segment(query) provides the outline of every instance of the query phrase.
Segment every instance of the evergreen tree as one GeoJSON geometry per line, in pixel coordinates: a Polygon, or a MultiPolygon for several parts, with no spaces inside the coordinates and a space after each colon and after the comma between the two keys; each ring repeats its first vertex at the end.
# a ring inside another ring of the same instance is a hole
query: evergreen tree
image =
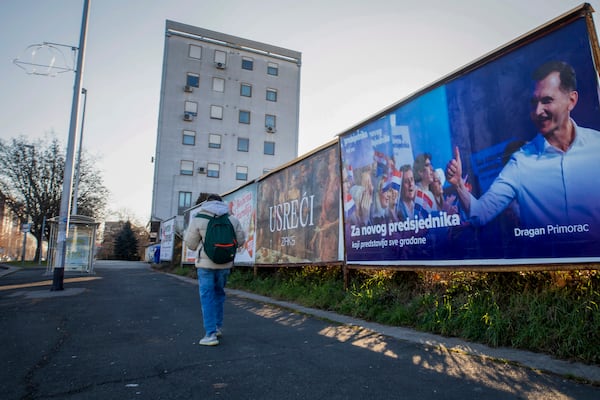
{"type": "Polygon", "coordinates": [[[114,246],[114,253],[115,259],[125,260],[136,261],[140,259],[138,252],[137,244],[137,239],[132,229],[130,221],[127,221],[115,239],[114,246]]]}

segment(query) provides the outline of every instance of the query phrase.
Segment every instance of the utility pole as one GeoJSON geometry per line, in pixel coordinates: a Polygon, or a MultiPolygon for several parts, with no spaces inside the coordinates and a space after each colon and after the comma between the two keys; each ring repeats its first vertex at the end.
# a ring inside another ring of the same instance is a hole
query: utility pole
{"type": "Polygon", "coordinates": [[[71,211],[71,215],[77,215],[78,211],[78,189],[80,181],[81,167],[81,162],[82,146],[84,129],[86,108],[87,98],[87,89],[82,88],[81,92],[84,97],[83,102],[83,108],[81,122],[80,134],[78,148],[78,153],[76,165],[75,179],[73,191],[73,203],[71,211]]]}
{"type": "Polygon", "coordinates": [[[63,186],[58,224],[57,247],[57,256],[55,260],[53,276],[53,281],[50,291],[56,291],[64,290],[64,274],[67,243],[73,179],[74,154],[79,112],[79,101],[82,85],[85,49],[86,37],[88,21],[90,0],[84,0],[84,6],[83,11],[78,53],[73,97],[69,132],[64,173],[63,186]]]}

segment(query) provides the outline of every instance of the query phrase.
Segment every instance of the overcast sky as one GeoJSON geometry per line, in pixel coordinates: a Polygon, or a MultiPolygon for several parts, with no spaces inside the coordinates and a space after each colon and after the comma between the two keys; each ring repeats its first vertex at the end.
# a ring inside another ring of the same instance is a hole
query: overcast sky
{"type": "MultiPolygon", "coordinates": [[[[168,19],[302,52],[299,148],[301,156],[367,118],[448,74],[583,3],[575,0],[429,0],[304,0],[222,0],[213,2],[194,0],[91,0],[83,85],[88,91],[83,145],[86,152],[99,157],[98,166],[111,193],[110,210],[125,210],[143,224],[149,220],[152,194],[153,166],[151,161],[155,151],[165,25],[168,19]]],[[[68,63],[74,57],[69,46],[78,46],[84,0],[2,0],[0,4],[0,24],[4,33],[0,43],[0,138],[7,139],[24,135],[33,140],[53,132],[65,147],[67,142],[74,80],[73,72],[62,73],[53,78],[28,74],[13,63],[13,59],[27,60],[32,56],[26,51],[30,45],[48,42],[59,44],[68,63]]],[[[600,0],[588,1],[596,10],[600,10],[600,0]]]]}

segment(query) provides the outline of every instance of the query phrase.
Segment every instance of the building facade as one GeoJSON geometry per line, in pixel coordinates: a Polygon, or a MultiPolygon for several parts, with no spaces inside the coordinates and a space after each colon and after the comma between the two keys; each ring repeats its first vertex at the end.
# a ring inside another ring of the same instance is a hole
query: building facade
{"type": "MultiPolygon", "coordinates": [[[[7,197],[0,191],[0,262],[22,260],[23,254],[26,260],[32,260],[36,257],[37,240],[33,234],[23,232],[21,220],[10,208],[7,204],[7,197]],[[24,235],[28,238],[24,241],[24,235]],[[25,244],[25,250],[22,248],[25,244]]],[[[47,242],[43,241],[42,257],[46,256],[47,242]]]]}
{"type": "Polygon", "coordinates": [[[193,206],[201,193],[223,193],[242,185],[297,157],[298,153],[298,136],[301,53],[278,47],[167,20],[156,148],[151,221],[163,221],[177,215],[180,221],[185,210],[193,206]]]}

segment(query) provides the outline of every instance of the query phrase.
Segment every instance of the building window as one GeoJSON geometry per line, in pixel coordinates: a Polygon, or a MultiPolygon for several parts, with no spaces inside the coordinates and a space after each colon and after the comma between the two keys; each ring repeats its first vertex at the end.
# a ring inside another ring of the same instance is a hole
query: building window
{"type": "Polygon", "coordinates": [[[218,119],[222,120],[223,118],[223,107],[221,106],[211,105],[210,112],[210,118],[213,119],[218,119]]]}
{"type": "Polygon", "coordinates": [[[189,46],[188,52],[188,56],[191,58],[197,59],[201,59],[202,53],[202,48],[203,47],[191,44],[189,46]]]}
{"type": "Polygon", "coordinates": [[[272,131],[275,129],[276,125],[276,116],[267,114],[266,116],[265,114],[265,126],[268,130],[272,131]]]}
{"type": "Polygon", "coordinates": [[[211,134],[213,133],[209,134],[209,148],[220,149],[221,147],[221,139],[222,139],[221,135],[217,134],[211,134]]]}
{"type": "Polygon", "coordinates": [[[180,163],[180,174],[183,175],[193,175],[194,162],[192,161],[182,160],[180,163]]]}
{"type": "Polygon", "coordinates": [[[239,123],[248,124],[250,124],[250,111],[242,110],[240,110],[239,113],[239,123]]]}
{"type": "Polygon", "coordinates": [[[253,59],[248,57],[243,57],[242,60],[242,66],[241,64],[242,69],[249,70],[253,70],[253,59]]]}
{"type": "Polygon", "coordinates": [[[251,97],[252,95],[252,87],[250,84],[242,83],[241,82],[240,89],[240,95],[246,97],[251,97]]]}
{"type": "Polygon", "coordinates": [[[238,138],[237,145],[237,150],[243,152],[248,152],[249,150],[249,139],[247,138],[238,138]]]}
{"type": "Polygon", "coordinates": [[[244,166],[237,166],[236,169],[236,180],[241,180],[245,181],[248,180],[248,167],[244,166]]]}
{"type": "Polygon", "coordinates": [[[184,106],[184,113],[190,115],[197,116],[198,106],[199,105],[195,102],[189,101],[185,101],[184,106]]]}
{"type": "Polygon", "coordinates": [[[190,192],[179,192],[178,207],[178,215],[182,215],[185,210],[190,208],[191,207],[192,197],[192,193],[190,192]]]}
{"type": "Polygon", "coordinates": [[[213,82],[212,87],[213,91],[220,92],[224,92],[225,86],[225,81],[223,78],[213,77],[213,82]]]}
{"type": "Polygon", "coordinates": [[[189,145],[193,146],[195,145],[196,131],[184,130],[183,133],[183,137],[182,141],[183,145],[189,145]]]}
{"type": "Polygon", "coordinates": [[[277,100],[277,90],[273,89],[267,89],[266,92],[266,100],[269,101],[276,102],[277,100]]]}
{"type": "Polygon", "coordinates": [[[274,155],[275,153],[275,142],[264,141],[264,154],[269,155],[274,155]]]}
{"type": "Polygon", "coordinates": [[[199,86],[199,82],[200,76],[197,74],[191,73],[187,73],[186,81],[186,85],[191,87],[195,87],[198,88],[199,86]]]}
{"type": "Polygon", "coordinates": [[[220,165],[217,163],[208,163],[207,166],[207,176],[210,177],[215,178],[219,178],[220,172],[220,165]]]}
{"type": "Polygon", "coordinates": [[[215,50],[214,55],[214,61],[217,68],[224,68],[226,65],[227,59],[227,55],[225,51],[217,50],[215,50]]]}
{"type": "Polygon", "coordinates": [[[269,62],[267,66],[267,74],[275,76],[278,76],[278,64],[270,62],[269,62]]]}

